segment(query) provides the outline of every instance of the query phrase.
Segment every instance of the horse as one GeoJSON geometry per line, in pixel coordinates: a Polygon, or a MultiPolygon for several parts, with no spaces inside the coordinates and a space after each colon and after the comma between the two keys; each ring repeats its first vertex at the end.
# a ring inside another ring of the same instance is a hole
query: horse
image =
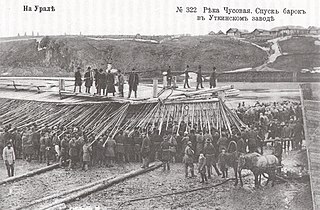
{"type": "Polygon", "coordinates": [[[263,175],[265,178],[264,173],[268,174],[268,179],[266,185],[267,186],[270,180],[271,182],[272,180],[272,186],[274,186],[274,184],[276,177],[276,170],[279,164],[279,161],[277,157],[273,155],[261,155],[258,153],[252,153],[248,154],[240,155],[238,161],[238,170],[240,182],[240,185],[243,186],[243,184],[241,174],[242,169],[247,169],[252,171],[254,175],[255,179],[255,187],[258,187],[257,188],[261,186],[261,177],[259,181],[259,175],[263,175]]]}
{"type": "Polygon", "coordinates": [[[231,152],[223,152],[219,155],[218,159],[218,163],[219,167],[222,172],[223,176],[223,178],[228,176],[228,167],[233,168],[235,176],[235,182],[234,186],[237,186],[238,182],[238,174],[240,175],[239,171],[238,170],[238,161],[239,157],[241,154],[239,151],[238,153],[237,144],[235,141],[231,141],[229,144],[227,151],[229,151],[230,145],[232,145],[232,143],[235,147],[235,151],[231,152]]]}

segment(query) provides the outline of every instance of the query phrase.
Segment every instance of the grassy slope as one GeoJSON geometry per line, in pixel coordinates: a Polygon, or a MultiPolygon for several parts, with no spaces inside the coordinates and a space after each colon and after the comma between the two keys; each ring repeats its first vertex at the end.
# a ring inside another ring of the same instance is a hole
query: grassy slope
{"type": "Polygon", "coordinates": [[[249,67],[255,67],[264,63],[267,58],[267,54],[263,51],[249,44],[243,43],[236,40],[225,37],[202,36],[200,37],[184,37],[177,39],[164,42],[160,44],[142,43],[131,41],[94,40],[83,37],[50,37],[50,41],[46,50],[37,51],[36,41],[34,40],[0,43],[0,60],[1,68],[0,73],[8,72],[14,75],[53,75],[70,75],[73,71],[73,65],[76,66],[80,65],[84,68],[89,65],[98,68],[103,67],[103,63],[111,61],[115,68],[127,71],[134,67],[140,71],[145,72],[143,76],[152,76],[159,75],[162,70],[167,69],[169,65],[172,67],[173,71],[182,71],[188,63],[192,69],[196,69],[198,65],[203,65],[203,72],[209,72],[214,64],[218,71],[223,71],[249,67]]]}
{"type": "Polygon", "coordinates": [[[283,53],[287,53],[277,58],[277,59],[274,63],[270,65],[270,67],[283,70],[299,71],[302,69],[311,69],[314,67],[320,67],[320,46],[314,43],[317,39],[310,37],[293,37],[293,38],[283,41],[279,43],[283,53]]]}

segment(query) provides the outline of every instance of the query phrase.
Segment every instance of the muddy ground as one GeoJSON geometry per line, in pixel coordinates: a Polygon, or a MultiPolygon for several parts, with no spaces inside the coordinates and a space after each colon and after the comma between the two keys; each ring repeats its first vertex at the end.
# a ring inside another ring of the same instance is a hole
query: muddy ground
{"type": "MultiPolygon", "coordinates": [[[[164,172],[160,169],[144,174],[90,195],[74,202],[67,204],[67,208],[76,209],[186,209],[281,209],[312,209],[309,179],[292,180],[288,182],[277,182],[274,187],[269,186],[265,186],[260,189],[255,189],[253,183],[253,177],[248,170],[242,173],[251,175],[244,177],[244,187],[233,187],[234,181],[230,181],[220,186],[194,192],[168,196],[139,201],[129,201],[133,199],[175,192],[213,185],[223,182],[225,179],[214,175],[212,179],[206,184],[199,183],[199,177],[186,179],[184,176],[184,166],[180,163],[172,164],[171,171],[164,172]]],[[[112,168],[100,167],[93,167],[89,171],[85,172],[78,169],[70,171],[63,169],[57,169],[13,183],[0,186],[0,209],[13,209],[27,204],[33,200],[89,183],[104,178],[123,173],[139,168],[141,164],[135,163],[130,164],[119,164],[112,168]]],[[[291,151],[284,155],[284,171],[291,176],[306,175],[307,164],[306,151],[291,151]]],[[[43,166],[36,163],[28,163],[18,159],[16,166],[16,173],[20,174],[30,170],[43,166]]],[[[6,172],[2,163],[0,166],[0,179],[6,178],[6,172]]],[[[230,177],[233,177],[233,173],[230,168],[230,177]]]]}

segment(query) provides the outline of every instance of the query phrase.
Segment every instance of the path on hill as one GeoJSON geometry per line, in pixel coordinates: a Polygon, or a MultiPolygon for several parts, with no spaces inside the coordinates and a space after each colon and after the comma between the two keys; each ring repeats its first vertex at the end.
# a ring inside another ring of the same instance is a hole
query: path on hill
{"type": "Polygon", "coordinates": [[[273,54],[269,55],[269,58],[267,63],[269,64],[275,62],[275,61],[279,56],[283,55],[281,48],[279,44],[279,41],[283,41],[291,38],[291,36],[288,36],[284,37],[280,37],[273,39],[272,39],[267,42],[272,42],[272,44],[271,48],[274,52],[273,54]]]}

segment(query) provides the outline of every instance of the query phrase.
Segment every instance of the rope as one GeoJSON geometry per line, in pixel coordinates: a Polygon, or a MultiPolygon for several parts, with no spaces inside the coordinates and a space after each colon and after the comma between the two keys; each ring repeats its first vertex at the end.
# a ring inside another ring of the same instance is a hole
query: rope
{"type": "MultiPolygon", "coordinates": [[[[222,182],[217,184],[208,186],[202,187],[186,190],[170,193],[163,194],[159,195],[148,196],[148,197],[137,198],[126,201],[120,203],[119,206],[120,207],[127,203],[138,201],[151,199],[153,198],[157,198],[166,196],[182,194],[187,193],[193,192],[201,190],[203,190],[211,188],[217,187],[226,183],[232,180],[235,180],[235,178],[229,178],[222,182]]],[[[246,175],[242,176],[245,177],[246,175]]]]}

